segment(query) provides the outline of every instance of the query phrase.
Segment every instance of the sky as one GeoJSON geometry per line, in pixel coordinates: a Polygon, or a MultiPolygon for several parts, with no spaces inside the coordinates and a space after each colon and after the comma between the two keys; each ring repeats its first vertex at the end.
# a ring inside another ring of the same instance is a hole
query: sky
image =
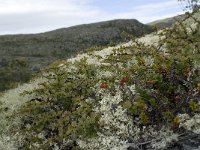
{"type": "Polygon", "coordinates": [[[174,16],[183,13],[183,6],[175,0],[0,0],[0,35],[9,34],[16,34],[39,33],[61,28],[77,25],[91,23],[109,20],[116,19],[136,19],[143,23],[148,23],[156,20],[174,16]]]}

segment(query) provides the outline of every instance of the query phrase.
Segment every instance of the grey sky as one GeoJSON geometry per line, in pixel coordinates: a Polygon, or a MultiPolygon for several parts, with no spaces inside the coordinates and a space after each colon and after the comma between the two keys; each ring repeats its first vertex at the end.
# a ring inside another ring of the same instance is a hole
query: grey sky
{"type": "Polygon", "coordinates": [[[182,11],[176,0],[125,0],[0,0],[0,34],[34,33],[43,32],[63,27],[68,27],[74,25],[95,22],[114,19],[137,19],[144,23],[150,22],[159,19],[174,16],[181,13],[182,11]]]}

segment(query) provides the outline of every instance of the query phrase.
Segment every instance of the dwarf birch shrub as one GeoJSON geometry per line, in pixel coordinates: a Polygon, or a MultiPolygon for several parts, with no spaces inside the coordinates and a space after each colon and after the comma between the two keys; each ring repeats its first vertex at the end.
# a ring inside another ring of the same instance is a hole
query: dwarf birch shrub
{"type": "Polygon", "coordinates": [[[85,101],[85,100],[95,95],[94,91],[92,91],[90,87],[96,83],[94,78],[93,65],[86,65],[84,60],[80,61],[82,62],[78,62],[74,65],[78,68],[70,72],[63,70],[58,67],[54,65],[50,67],[49,72],[45,77],[49,80],[39,86],[42,87],[34,90],[30,93],[35,95],[33,99],[20,110],[23,116],[22,121],[23,121],[22,132],[26,137],[25,142],[22,148],[27,149],[40,148],[44,149],[49,148],[54,148],[56,144],[60,148],[72,147],[76,147],[76,140],[80,135],[84,138],[85,137],[91,137],[96,135],[96,131],[98,127],[99,114],[94,112],[92,109],[93,108],[91,104],[85,101]],[[63,142],[65,138],[66,142],[63,142]],[[37,144],[35,147],[35,142],[37,144]]]}
{"type": "MultiPolygon", "coordinates": [[[[137,40],[131,45],[127,47],[122,46],[112,50],[112,53],[99,59],[98,63],[88,63],[89,57],[96,57],[95,53],[79,60],[74,59],[73,62],[68,61],[64,64],[53,64],[45,71],[44,76],[47,80],[36,89],[31,92],[25,92],[25,94],[32,94],[34,97],[21,108],[22,122],[20,133],[24,136],[24,140],[20,148],[23,149],[124,149],[131,147],[138,149],[146,149],[151,148],[162,149],[179,139],[179,127],[186,125],[188,121],[183,122],[179,114],[186,114],[190,117],[194,117],[198,120],[200,95],[199,62],[198,58],[200,45],[198,40],[199,32],[199,23],[198,18],[193,19],[196,10],[188,14],[185,19],[179,22],[171,28],[158,33],[161,37],[156,45],[147,45],[137,40]],[[189,33],[187,19],[192,19],[196,24],[189,33]]],[[[198,125],[194,130],[198,132],[198,125]]]]}

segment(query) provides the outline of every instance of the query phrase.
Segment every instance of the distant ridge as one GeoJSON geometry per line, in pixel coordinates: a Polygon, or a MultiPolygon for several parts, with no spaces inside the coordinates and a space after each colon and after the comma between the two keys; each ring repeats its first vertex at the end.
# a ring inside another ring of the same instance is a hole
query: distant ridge
{"type": "Polygon", "coordinates": [[[184,18],[184,14],[176,16],[163,19],[151,22],[146,25],[151,25],[152,27],[152,25],[156,26],[160,29],[168,27],[171,27],[176,21],[181,19],[184,18]]]}
{"type": "Polygon", "coordinates": [[[65,59],[77,54],[82,50],[92,47],[108,46],[110,44],[115,44],[128,41],[132,37],[139,37],[152,32],[153,30],[151,26],[145,25],[134,19],[121,19],[117,20],[107,21],[89,24],[80,25],[67,28],[58,29],[53,31],[37,34],[30,34],[6,35],[0,36],[0,91],[7,89],[20,82],[25,82],[30,79],[32,74],[37,72],[49,64],[58,59],[65,59]]]}

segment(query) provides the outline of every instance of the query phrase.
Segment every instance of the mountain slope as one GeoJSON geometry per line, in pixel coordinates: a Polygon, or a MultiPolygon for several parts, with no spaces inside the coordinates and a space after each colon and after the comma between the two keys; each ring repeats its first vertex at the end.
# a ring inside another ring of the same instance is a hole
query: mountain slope
{"type": "Polygon", "coordinates": [[[180,22],[184,22],[184,19],[190,17],[192,18],[188,19],[189,22],[187,23],[191,24],[194,23],[195,19],[195,18],[199,18],[200,17],[200,13],[198,12],[196,12],[193,17],[189,14],[191,13],[186,13],[172,17],[159,20],[154,21],[147,24],[148,25],[152,26],[156,26],[158,29],[162,29],[172,27],[174,25],[176,24],[174,23],[180,22]]]}
{"type": "Polygon", "coordinates": [[[200,30],[199,23],[195,26],[191,24],[184,23],[183,26],[178,26],[171,29],[164,30],[158,33],[147,35],[146,36],[127,43],[97,51],[92,51],[82,54],[70,59],[50,65],[43,77],[15,89],[7,92],[0,97],[2,103],[0,119],[4,121],[0,122],[1,129],[6,129],[1,131],[0,145],[5,149],[85,149],[90,150],[97,149],[101,150],[108,149],[118,150],[134,149],[151,150],[170,149],[170,150],[183,148],[192,149],[199,149],[200,123],[200,105],[199,100],[200,96],[199,69],[199,59],[195,56],[200,53],[197,51],[200,46],[199,41],[200,30]],[[20,94],[25,88],[27,94],[20,94]],[[187,33],[182,33],[184,28],[187,33]],[[184,35],[188,35],[186,39],[184,35]]]}
{"type": "Polygon", "coordinates": [[[13,84],[21,82],[25,82],[29,80],[32,74],[38,72],[42,68],[46,66],[50,63],[58,59],[68,58],[78,53],[82,50],[92,47],[98,47],[104,46],[109,44],[113,44],[126,41],[130,39],[130,36],[135,37],[139,37],[145,34],[149,33],[153,31],[151,27],[147,25],[142,24],[136,20],[133,19],[129,20],[115,20],[96,23],[76,26],[73,27],[60,29],[49,32],[39,34],[23,35],[10,35],[0,36],[0,92],[13,86],[13,84]]]}
{"type": "Polygon", "coordinates": [[[128,41],[132,37],[139,37],[145,34],[154,31],[152,26],[156,25],[160,29],[170,27],[174,24],[176,20],[181,20],[186,15],[181,15],[161,20],[155,21],[146,25],[142,24],[136,20],[133,19],[129,20],[124,19],[108,21],[90,24],[81,25],[67,28],[59,29],[52,31],[44,33],[39,34],[21,35],[10,35],[0,36],[0,92],[15,86],[19,83],[23,83],[29,81],[32,75],[40,71],[40,69],[45,67],[52,62],[58,59],[68,58],[75,55],[81,51],[87,49],[91,50],[95,48],[104,46],[109,45],[114,45],[118,43],[128,41]]]}
{"type": "Polygon", "coordinates": [[[3,54],[23,56],[35,56],[39,55],[44,56],[52,56],[59,55],[62,57],[70,55],[71,52],[75,54],[75,51],[79,51],[93,46],[100,46],[109,44],[113,42],[113,43],[124,42],[124,37],[120,34],[125,31],[129,34],[135,37],[139,37],[145,34],[152,32],[151,27],[142,24],[136,20],[112,20],[114,21],[109,21],[77,26],[61,29],[56,30],[49,32],[39,34],[31,35],[12,35],[0,36],[0,53],[3,54]]]}
{"type": "Polygon", "coordinates": [[[154,21],[150,23],[148,23],[148,25],[155,26],[156,26],[160,29],[166,28],[167,27],[171,27],[175,22],[184,18],[184,15],[179,15],[174,17],[168,18],[167,18],[159,20],[154,21]]]}
{"type": "MultiPolygon", "coordinates": [[[[10,118],[10,116],[26,103],[33,96],[26,96],[20,94],[25,90],[30,92],[31,91],[35,89],[33,88],[39,89],[41,84],[45,81],[43,77],[38,79],[34,79],[29,83],[18,86],[17,88],[6,91],[0,98],[0,103],[1,101],[2,105],[0,105],[0,119],[5,121],[0,122],[0,126],[5,130],[0,130],[0,136],[1,134],[0,143],[0,148],[2,148],[6,150],[10,150],[11,149],[16,150],[18,149],[16,145],[16,140],[18,141],[19,140],[17,136],[19,136],[16,134],[11,136],[10,130],[14,125],[16,128],[20,119],[20,116],[15,116],[15,120],[11,117],[9,120],[5,118],[10,118]],[[3,110],[7,109],[7,111],[3,110]]],[[[60,69],[67,72],[67,70],[73,70],[77,60],[79,63],[82,59],[86,59],[87,63],[90,64],[101,65],[105,65],[106,67],[106,63],[103,63],[104,59],[105,59],[114,53],[114,51],[121,48],[125,48],[128,49],[132,47],[135,43],[133,42],[128,42],[130,43],[121,44],[114,47],[110,47],[97,51],[90,52],[77,55],[77,56],[64,61],[64,63],[60,62],[55,66],[59,66],[60,69]],[[68,66],[67,68],[65,65],[66,61],[71,63],[71,68],[68,66]]],[[[145,43],[146,39],[147,40],[155,39],[153,35],[149,35],[144,37],[139,41],[145,43]]],[[[107,73],[102,71],[101,74],[102,78],[104,75],[105,77],[109,76],[110,72],[109,70],[107,73]]],[[[158,39],[153,42],[158,43],[158,39]]]]}

